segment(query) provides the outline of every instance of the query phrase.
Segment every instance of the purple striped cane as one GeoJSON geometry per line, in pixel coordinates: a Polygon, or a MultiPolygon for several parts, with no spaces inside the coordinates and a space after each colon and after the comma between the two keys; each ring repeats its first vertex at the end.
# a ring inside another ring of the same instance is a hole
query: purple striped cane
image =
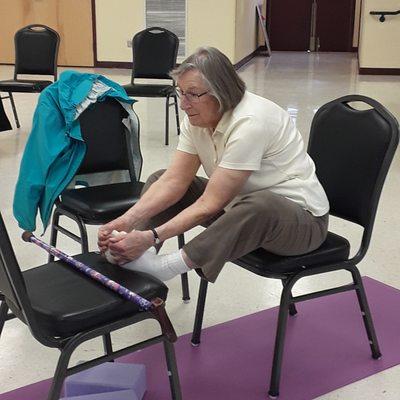
{"type": "Polygon", "coordinates": [[[177,337],[173,327],[165,311],[164,302],[161,298],[156,298],[151,301],[149,301],[116,282],[112,280],[69,255],[35,237],[31,232],[25,231],[22,235],[22,239],[26,242],[30,242],[35,244],[47,251],[50,254],[58,258],[86,275],[92,279],[99,282],[104,286],[117,293],[127,300],[133,302],[139,306],[141,310],[152,312],[159,321],[161,325],[163,332],[168,338],[172,342],[176,341],[177,337]]]}

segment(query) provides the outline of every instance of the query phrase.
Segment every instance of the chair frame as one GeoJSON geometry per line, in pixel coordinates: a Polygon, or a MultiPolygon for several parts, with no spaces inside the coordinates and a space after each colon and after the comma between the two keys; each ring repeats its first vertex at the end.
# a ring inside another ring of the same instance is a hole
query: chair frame
{"type": "MultiPolygon", "coordinates": [[[[58,54],[60,39],[60,35],[53,29],[45,25],[41,24],[31,24],[22,28],[16,32],[14,36],[15,52],[15,62],[14,75],[13,79],[17,81],[18,80],[18,76],[20,68],[19,59],[19,53],[17,43],[18,36],[27,30],[34,28],[42,28],[50,32],[55,35],[57,39],[55,52],[54,57],[54,67],[52,75],[53,77],[53,81],[57,81],[57,64],[58,54]]],[[[9,98],[17,128],[20,128],[20,124],[12,92],[7,92],[9,96],[2,96],[1,99],[5,99],[9,98]]],[[[43,75],[38,73],[37,75],[43,75]]],[[[29,74],[32,75],[32,73],[29,74]]]]}
{"type": "MultiPolygon", "coordinates": [[[[373,359],[379,359],[381,354],[371,314],[361,276],[357,266],[364,257],[368,249],[380,196],[385,179],[399,141],[399,127],[394,117],[378,102],[370,98],[359,95],[348,95],[327,103],[319,109],[313,120],[309,145],[310,150],[316,115],[335,104],[361,101],[369,105],[381,115],[391,127],[392,135],[380,168],[379,174],[376,178],[368,221],[365,225],[360,245],[357,252],[352,258],[339,262],[321,265],[308,269],[299,268],[298,272],[277,274],[264,273],[249,266],[242,257],[231,262],[256,274],[267,278],[280,279],[283,286],[280,301],[278,319],[276,330],[275,342],[269,391],[269,397],[273,399],[278,397],[286,329],[288,315],[293,316],[297,314],[296,303],[333,294],[355,290],[367,335],[373,359]],[[353,283],[294,297],[292,291],[295,284],[302,278],[340,270],[350,271],[353,283]]],[[[208,284],[207,280],[201,278],[199,289],[195,318],[191,341],[193,346],[199,346],[201,341],[201,334],[208,284]]],[[[180,235],[179,242],[184,244],[184,236],[180,235]]],[[[341,219],[346,219],[339,215],[341,219]]]]}
{"type": "MultiPolygon", "coordinates": [[[[159,318],[152,311],[143,311],[129,317],[110,323],[104,324],[95,328],[80,332],[65,338],[51,337],[43,333],[41,328],[34,315],[23,281],[23,277],[10,242],[3,220],[0,214],[0,229],[2,233],[0,237],[1,254],[9,281],[11,283],[15,298],[22,313],[23,320],[28,326],[33,336],[42,344],[47,347],[60,349],[60,354],[47,400],[55,400],[59,399],[64,381],[66,377],[109,361],[113,361],[117,358],[157,343],[163,343],[167,366],[172,400],[181,400],[182,398],[173,342],[177,339],[171,324],[172,333],[175,337],[171,339],[171,332],[166,332],[165,325],[169,320],[163,305],[159,307],[159,318]],[[147,319],[155,319],[159,322],[162,333],[149,339],[123,348],[119,350],[113,350],[111,333],[117,330],[147,319]],[[67,367],[73,352],[79,345],[87,341],[100,336],[103,338],[104,355],[72,367],[67,367]]],[[[0,292],[0,336],[3,329],[5,321],[16,318],[14,314],[9,312],[9,307],[5,300],[5,295],[0,292]]]]}

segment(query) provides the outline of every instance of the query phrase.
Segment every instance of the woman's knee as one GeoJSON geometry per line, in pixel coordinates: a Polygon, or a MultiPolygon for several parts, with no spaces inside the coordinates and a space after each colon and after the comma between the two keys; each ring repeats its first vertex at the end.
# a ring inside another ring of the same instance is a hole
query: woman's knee
{"type": "Polygon", "coordinates": [[[159,179],[163,174],[166,170],[165,169],[161,169],[152,173],[147,179],[146,183],[153,183],[159,179]]]}
{"type": "Polygon", "coordinates": [[[156,171],[153,173],[148,177],[144,186],[141,193],[142,195],[147,191],[149,187],[159,179],[166,170],[165,169],[161,169],[157,171],[156,171]]]}

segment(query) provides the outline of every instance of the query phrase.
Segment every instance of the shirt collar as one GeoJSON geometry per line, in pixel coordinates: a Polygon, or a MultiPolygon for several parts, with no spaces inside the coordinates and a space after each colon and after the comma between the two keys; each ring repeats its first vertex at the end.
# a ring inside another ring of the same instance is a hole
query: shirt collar
{"type": "Polygon", "coordinates": [[[213,136],[219,134],[225,134],[226,130],[227,130],[232,113],[232,110],[227,110],[222,116],[215,129],[213,133],[213,136]]]}

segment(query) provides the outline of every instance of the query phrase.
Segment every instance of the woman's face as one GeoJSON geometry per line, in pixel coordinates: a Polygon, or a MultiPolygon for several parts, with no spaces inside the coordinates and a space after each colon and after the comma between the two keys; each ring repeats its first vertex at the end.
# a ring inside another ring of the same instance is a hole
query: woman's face
{"type": "Polygon", "coordinates": [[[217,125],[222,116],[222,115],[219,111],[219,104],[216,98],[208,93],[208,88],[205,84],[199,71],[195,70],[189,70],[180,76],[177,83],[180,93],[180,108],[188,115],[190,123],[195,126],[214,129],[217,125]],[[199,97],[195,95],[202,95],[199,97]]]}

